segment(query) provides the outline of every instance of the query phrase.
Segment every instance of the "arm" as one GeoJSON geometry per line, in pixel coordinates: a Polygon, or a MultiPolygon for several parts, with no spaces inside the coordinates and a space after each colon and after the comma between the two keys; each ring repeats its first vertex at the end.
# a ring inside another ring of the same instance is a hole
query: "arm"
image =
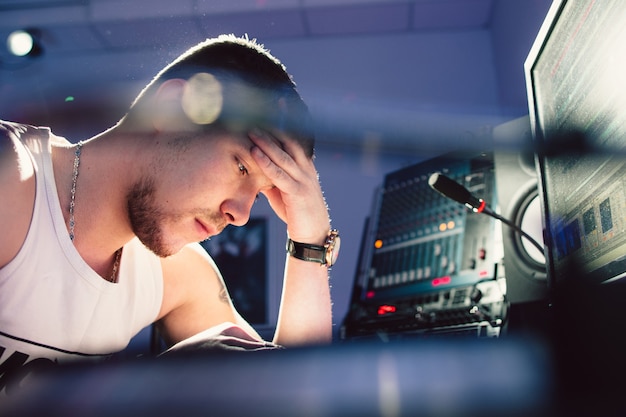
{"type": "Polygon", "coordinates": [[[326,343],[330,342],[332,338],[332,320],[330,292],[328,278],[328,269],[317,264],[288,257],[286,263],[283,289],[277,326],[273,342],[285,346],[326,343]]]}
{"type": "MultiPolygon", "coordinates": [[[[264,192],[272,208],[286,224],[289,237],[295,241],[319,245],[323,244],[330,229],[330,221],[326,205],[313,161],[305,155],[300,146],[286,135],[278,132],[267,133],[255,131],[249,135],[256,146],[251,152],[256,162],[275,187],[264,192]]],[[[317,263],[304,261],[287,256],[280,309],[274,343],[286,346],[331,342],[332,337],[332,313],[328,269],[317,263]]]]}
{"type": "Polygon", "coordinates": [[[262,340],[256,332],[239,314],[233,305],[223,280],[211,258],[198,243],[184,247],[179,253],[161,260],[164,283],[164,297],[159,318],[159,327],[168,345],[174,344],[190,337],[204,330],[225,322],[231,322],[237,324],[253,337],[262,340]]]}

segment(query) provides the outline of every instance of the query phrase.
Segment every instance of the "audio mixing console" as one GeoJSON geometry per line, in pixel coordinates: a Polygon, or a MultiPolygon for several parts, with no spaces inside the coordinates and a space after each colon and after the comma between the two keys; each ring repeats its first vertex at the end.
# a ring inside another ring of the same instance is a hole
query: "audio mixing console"
{"type": "Polygon", "coordinates": [[[439,333],[475,334],[479,336],[493,336],[498,334],[505,312],[501,233],[495,219],[479,214],[433,190],[427,182],[431,174],[439,172],[454,180],[491,205],[497,204],[493,157],[490,152],[473,156],[448,154],[387,174],[374,199],[374,207],[365,231],[364,241],[350,308],[342,329],[342,337],[347,339],[380,335],[387,337],[439,333]]]}

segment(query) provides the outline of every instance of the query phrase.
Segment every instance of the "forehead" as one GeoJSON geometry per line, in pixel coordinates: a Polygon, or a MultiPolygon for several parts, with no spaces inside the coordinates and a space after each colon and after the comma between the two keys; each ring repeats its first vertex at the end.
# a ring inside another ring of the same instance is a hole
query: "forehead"
{"type": "MultiPolygon", "coordinates": [[[[234,131],[227,132],[225,131],[218,133],[208,140],[213,140],[219,142],[225,148],[245,148],[248,154],[251,150],[251,149],[257,145],[249,138],[248,131],[234,131]]],[[[277,137],[266,132],[263,136],[269,140],[275,145],[279,147],[282,151],[286,151],[285,143],[284,143],[277,137]]]]}

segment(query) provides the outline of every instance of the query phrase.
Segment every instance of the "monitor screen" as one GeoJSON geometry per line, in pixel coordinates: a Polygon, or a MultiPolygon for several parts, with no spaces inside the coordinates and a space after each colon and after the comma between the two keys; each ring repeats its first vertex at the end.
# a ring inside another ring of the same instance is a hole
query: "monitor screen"
{"type": "Polygon", "coordinates": [[[572,280],[581,280],[591,284],[611,282],[626,277],[626,2],[622,0],[556,0],[552,5],[525,64],[530,116],[536,146],[546,243],[546,254],[549,281],[553,289],[572,280]]]}

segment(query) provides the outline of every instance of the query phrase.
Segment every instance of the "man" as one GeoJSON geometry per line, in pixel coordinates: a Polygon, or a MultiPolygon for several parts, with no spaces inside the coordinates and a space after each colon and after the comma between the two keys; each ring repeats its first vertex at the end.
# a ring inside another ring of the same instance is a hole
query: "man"
{"type": "Polygon", "coordinates": [[[196,243],[217,234],[227,225],[243,226],[259,193],[264,195],[277,215],[286,223],[291,255],[287,256],[280,310],[273,344],[285,346],[328,342],[331,338],[331,306],[328,278],[333,246],[338,250],[338,237],[331,231],[328,212],[313,162],[313,142],[308,111],[284,67],[261,46],[246,39],[224,36],[197,45],[161,71],[136,99],[126,116],[112,128],[77,145],[53,135],[48,129],[3,122],[0,127],[0,232],[3,236],[0,257],[0,378],[7,377],[11,372],[42,361],[104,356],[123,349],[138,330],[156,321],[168,343],[176,344],[208,329],[233,329],[248,342],[264,342],[235,310],[214,264],[196,243]]]}

